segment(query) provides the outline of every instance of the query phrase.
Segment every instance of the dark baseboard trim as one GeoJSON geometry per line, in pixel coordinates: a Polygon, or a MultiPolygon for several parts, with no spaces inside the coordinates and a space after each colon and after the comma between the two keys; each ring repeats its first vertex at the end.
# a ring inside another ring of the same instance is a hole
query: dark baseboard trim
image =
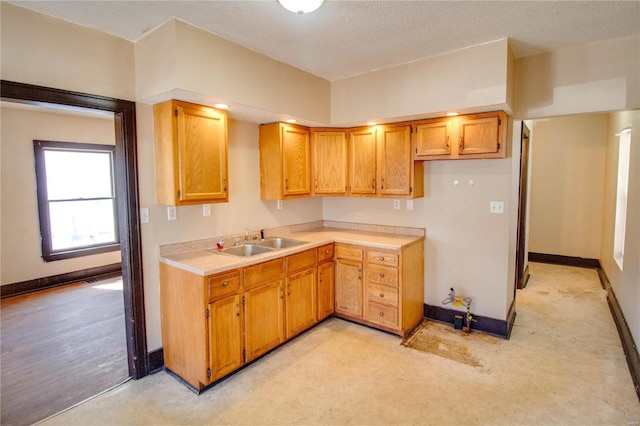
{"type": "Polygon", "coordinates": [[[149,374],[154,374],[163,370],[164,368],[164,363],[163,348],[161,347],[155,350],[148,353],[148,358],[149,374]]]}
{"type": "Polygon", "coordinates": [[[529,267],[528,263],[525,268],[524,274],[522,282],[521,289],[527,288],[525,287],[527,286],[530,276],[529,267]]]}
{"type": "MultiPolygon", "coordinates": [[[[474,315],[471,329],[480,331],[503,338],[509,339],[515,318],[516,314],[515,309],[515,303],[512,303],[506,320],[498,320],[493,318],[474,315]]],[[[424,314],[425,318],[444,323],[453,324],[455,315],[464,314],[464,311],[460,311],[452,309],[442,308],[442,307],[424,304],[424,314]]]]}
{"type": "Polygon", "coordinates": [[[0,286],[0,298],[5,298],[42,290],[92,278],[105,278],[112,276],[116,273],[121,273],[122,267],[121,263],[117,263],[98,267],[89,268],[77,271],[46,277],[10,284],[0,286]]]}
{"type": "Polygon", "coordinates": [[[640,355],[621,308],[619,304],[608,279],[604,271],[601,268],[598,272],[603,287],[607,293],[607,300],[618,331],[629,369],[638,399],[640,400],[640,355]]]}
{"type": "Polygon", "coordinates": [[[528,260],[532,262],[556,264],[568,266],[573,266],[587,268],[600,268],[600,263],[598,259],[593,259],[578,257],[560,255],[529,252],[528,256],[528,260]]]}

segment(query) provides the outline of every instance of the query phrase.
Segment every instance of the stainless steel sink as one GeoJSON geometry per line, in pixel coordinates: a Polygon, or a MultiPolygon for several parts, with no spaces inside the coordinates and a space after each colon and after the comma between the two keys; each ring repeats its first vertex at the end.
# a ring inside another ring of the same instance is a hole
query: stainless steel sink
{"type": "Polygon", "coordinates": [[[264,247],[269,247],[275,249],[280,249],[285,248],[294,247],[299,245],[309,243],[304,241],[286,238],[276,237],[270,237],[260,241],[253,244],[258,245],[264,247]]]}
{"type": "Polygon", "coordinates": [[[228,254],[238,256],[252,256],[269,252],[274,250],[273,248],[265,246],[260,246],[253,244],[245,244],[241,245],[225,248],[216,252],[221,253],[228,254]]]}

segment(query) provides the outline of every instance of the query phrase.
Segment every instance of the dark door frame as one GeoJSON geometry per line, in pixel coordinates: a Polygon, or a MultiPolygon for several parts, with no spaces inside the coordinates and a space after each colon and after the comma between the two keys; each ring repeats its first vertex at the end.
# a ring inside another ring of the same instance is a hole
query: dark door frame
{"type": "Polygon", "coordinates": [[[526,287],[529,275],[528,268],[524,269],[526,248],[525,246],[526,232],[526,221],[528,186],[529,147],[530,139],[530,130],[522,120],[521,125],[520,154],[520,171],[519,194],[518,217],[517,245],[516,258],[516,284],[515,289],[521,289],[526,287]]]}
{"type": "Polygon", "coordinates": [[[141,241],[139,213],[135,103],[130,101],[15,82],[0,80],[1,98],[28,104],[71,107],[104,111],[114,115],[116,149],[115,160],[117,207],[122,259],[122,271],[129,375],[136,379],[146,376],[149,372],[149,360],[147,350],[143,282],[141,241]]]}

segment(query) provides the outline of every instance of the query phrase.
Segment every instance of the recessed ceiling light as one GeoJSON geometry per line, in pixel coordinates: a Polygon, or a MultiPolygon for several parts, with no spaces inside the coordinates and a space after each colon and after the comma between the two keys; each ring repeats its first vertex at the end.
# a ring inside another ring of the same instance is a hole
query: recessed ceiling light
{"type": "Polygon", "coordinates": [[[228,109],[230,105],[222,103],[218,103],[214,105],[216,108],[221,109],[228,109]]]}
{"type": "Polygon", "coordinates": [[[371,121],[366,123],[368,124],[366,125],[374,126],[378,123],[371,121]]]}
{"type": "Polygon", "coordinates": [[[298,121],[295,119],[287,119],[286,122],[289,123],[295,123],[298,121]]]}
{"type": "Polygon", "coordinates": [[[319,8],[322,4],[324,0],[278,0],[279,3],[286,9],[294,13],[301,15],[312,12],[319,8]]]}
{"type": "Polygon", "coordinates": [[[457,112],[450,112],[445,115],[449,116],[450,116],[450,117],[459,115],[459,113],[457,112]]]}

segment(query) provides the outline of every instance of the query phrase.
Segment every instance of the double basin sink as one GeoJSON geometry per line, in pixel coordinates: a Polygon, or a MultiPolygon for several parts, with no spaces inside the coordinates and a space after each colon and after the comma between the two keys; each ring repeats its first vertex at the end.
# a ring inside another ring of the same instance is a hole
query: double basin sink
{"type": "Polygon", "coordinates": [[[306,241],[277,237],[272,237],[262,240],[238,245],[218,250],[211,250],[220,253],[243,257],[252,256],[270,252],[275,250],[293,247],[307,243],[306,241]]]}

